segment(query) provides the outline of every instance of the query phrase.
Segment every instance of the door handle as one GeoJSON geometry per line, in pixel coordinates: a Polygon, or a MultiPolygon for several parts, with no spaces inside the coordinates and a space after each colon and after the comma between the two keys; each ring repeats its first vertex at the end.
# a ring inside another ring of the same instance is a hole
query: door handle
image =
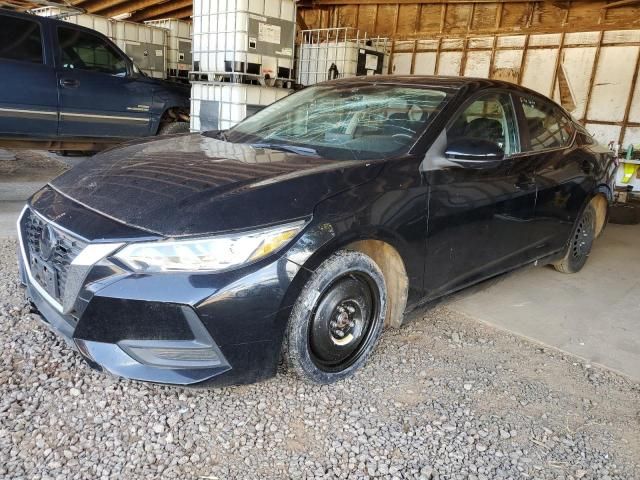
{"type": "Polygon", "coordinates": [[[79,80],[67,78],[61,78],[59,82],[60,86],[64,88],[77,88],[80,84],[79,80]]]}

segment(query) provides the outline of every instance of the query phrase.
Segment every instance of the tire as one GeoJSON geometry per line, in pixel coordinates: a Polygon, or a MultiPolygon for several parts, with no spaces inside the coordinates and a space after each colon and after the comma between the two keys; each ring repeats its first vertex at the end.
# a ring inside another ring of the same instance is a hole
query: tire
{"type": "Polygon", "coordinates": [[[314,272],[297,299],[290,316],[284,344],[285,363],[298,377],[309,383],[329,384],[348,377],[365,364],[380,337],[384,324],[386,308],[386,286],[382,272],[371,258],[360,252],[340,250],[324,261],[314,272]]]}
{"type": "Polygon", "coordinates": [[[190,132],[189,123],[187,122],[173,122],[162,125],[159,129],[158,136],[167,135],[186,133],[190,132]]]}
{"type": "Polygon", "coordinates": [[[554,268],[561,273],[576,273],[582,269],[586,262],[590,253],[595,237],[596,213],[593,206],[590,203],[584,210],[574,227],[564,256],[561,260],[553,264],[554,268]]]}

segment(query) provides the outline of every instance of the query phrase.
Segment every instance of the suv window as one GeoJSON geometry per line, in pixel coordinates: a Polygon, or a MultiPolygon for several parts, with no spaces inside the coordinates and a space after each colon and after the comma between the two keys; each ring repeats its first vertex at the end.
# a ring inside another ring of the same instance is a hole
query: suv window
{"type": "Polygon", "coordinates": [[[480,138],[493,141],[501,147],[507,156],[520,152],[515,115],[510,95],[505,93],[493,93],[484,95],[473,101],[465,109],[451,124],[447,129],[447,137],[449,141],[464,138],[480,138]]]}
{"type": "Polygon", "coordinates": [[[43,63],[42,37],[39,23],[37,22],[9,16],[0,15],[0,58],[30,62],[35,63],[43,63]]]}
{"type": "Polygon", "coordinates": [[[567,117],[557,108],[543,100],[530,97],[520,97],[520,101],[523,109],[524,115],[529,133],[530,143],[530,150],[535,151],[562,147],[569,144],[573,135],[573,126],[567,117]]]}
{"type": "Polygon", "coordinates": [[[127,72],[127,64],[123,57],[110,45],[100,38],[91,34],[71,28],[58,27],[58,40],[61,51],[61,60],[64,68],[85,70],[109,74],[119,76],[125,76],[127,72]]]}

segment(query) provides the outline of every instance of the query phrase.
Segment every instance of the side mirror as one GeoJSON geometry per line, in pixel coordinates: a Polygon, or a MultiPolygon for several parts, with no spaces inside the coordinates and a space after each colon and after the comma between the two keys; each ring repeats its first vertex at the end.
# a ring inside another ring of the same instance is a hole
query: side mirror
{"type": "Polygon", "coordinates": [[[445,150],[445,156],[449,159],[468,165],[476,163],[480,165],[489,163],[498,162],[504,158],[504,151],[497,143],[487,140],[479,138],[462,138],[451,141],[445,150]]]}

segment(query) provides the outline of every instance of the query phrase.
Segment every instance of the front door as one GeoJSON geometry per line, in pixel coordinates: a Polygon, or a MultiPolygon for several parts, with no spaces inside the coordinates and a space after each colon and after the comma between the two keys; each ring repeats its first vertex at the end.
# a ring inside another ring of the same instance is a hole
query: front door
{"type": "Polygon", "coordinates": [[[498,92],[486,93],[468,102],[454,118],[428,152],[423,168],[426,180],[429,185],[427,247],[425,267],[425,289],[430,299],[445,294],[522,264],[530,258],[532,246],[529,235],[535,211],[536,189],[533,165],[528,158],[521,155],[520,142],[514,105],[510,93],[498,92]],[[458,142],[471,139],[489,140],[498,145],[505,157],[500,160],[456,163],[447,159],[445,155],[446,146],[453,141],[458,142]]]}
{"type": "Polygon", "coordinates": [[[117,49],[102,37],[74,27],[59,26],[56,30],[59,47],[59,63],[57,78],[60,89],[60,135],[68,137],[135,137],[148,135],[150,126],[151,86],[131,72],[131,62],[117,49]]]}
{"type": "Polygon", "coordinates": [[[30,138],[55,137],[58,126],[58,100],[55,73],[51,57],[47,58],[43,44],[44,35],[39,21],[19,17],[8,14],[0,13],[0,85],[0,136],[26,136],[30,138]]]}

